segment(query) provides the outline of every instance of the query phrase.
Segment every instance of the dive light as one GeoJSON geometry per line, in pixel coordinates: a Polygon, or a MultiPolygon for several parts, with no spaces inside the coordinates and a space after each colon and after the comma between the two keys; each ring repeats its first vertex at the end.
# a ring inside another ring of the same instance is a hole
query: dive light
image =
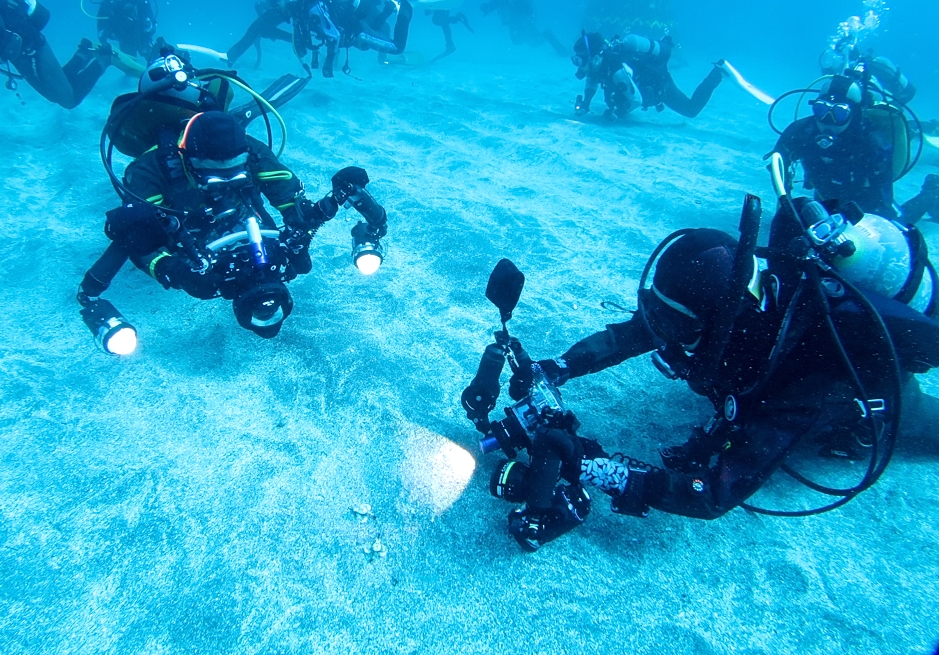
{"type": "Polygon", "coordinates": [[[372,233],[367,224],[359,221],[352,229],[353,244],[352,251],[352,259],[359,271],[365,275],[372,275],[378,270],[382,263],[385,255],[384,249],[378,237],[372,233]]]}
{"type": "Polygon", "coordinates": [[[84,322],[94,336],[99,347],[106,352],[113,355],[128,355],[134,352],[137,346],[137,334],[136,330],[109,301],[99,298],[93,300],[89,299],[84,302],[80,313],[84,322]]]}

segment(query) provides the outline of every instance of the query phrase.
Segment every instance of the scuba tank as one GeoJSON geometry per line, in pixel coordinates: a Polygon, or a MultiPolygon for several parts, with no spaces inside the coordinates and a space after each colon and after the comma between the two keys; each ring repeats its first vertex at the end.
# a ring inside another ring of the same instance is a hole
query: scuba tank
{"type": "Polygon", "coordinates": [[[929,315],[935,308],[936,285],[935,274],[928,260],[928,252],[923,238],[915,228],[904,226],[875,214],[862,214],[858,220],[850,220],[840,213],[830,214],[819,202],[813,201],[803,205],[802,214],[808,224],[808,236],[830,264],[846,279],[859,288],[903,303],[918,312],[929,315]]]}

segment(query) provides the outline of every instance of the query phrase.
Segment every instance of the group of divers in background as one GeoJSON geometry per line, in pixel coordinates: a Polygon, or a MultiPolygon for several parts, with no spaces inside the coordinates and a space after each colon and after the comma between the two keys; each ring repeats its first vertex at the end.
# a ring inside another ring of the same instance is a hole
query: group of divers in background
{"type": "MultiPolygon", "coordinates": [[[[773,100],[751,85],[726,61],[718,61],[689,98],[677,87],[668,70],[673,41],[630,34],[609,40],[585,30],[574,44],[572,61],[585,85],[574,112],[585,114],[602,88],[609,120],[649,107],[697,117],[723,79],[732,78],[772,108],[787,98],[797,102],[796,120],[783,130],[767,160],[777,204],[766,246],[757,245],[763,207],[758,196],[746,196],[737,237],[709,228],[678,230],[655,248],[643,272],[633,317],[579,341],[558,358],[534,361],[506,328],[524,287],[524,274],[510,261],[501,259],[490,276],[485,296],[499,309],[502,324],[460,400],[479,433],[482,453],[503,452],[490,481],[491,494],[515,504],[508,516],[508,532],[529,552],[582,524],[591,509],[591,487],[610,496],[615,513],[645,517],[651,509],[710,520],[739,505],[768,515],[805,516],[843,505],[878,481],[893,453],[905,398],[917,392],[914,375],[939,366],[939,281],[916,223],[925,217],[939,220],[939,176],[928,175],[919,194],[898,205],[892,184],[914,167],[929,132],[908,107],[916,89],[891,62],[842,41],[825,53],[823,75],[812,84],[773,100]],[[580,421],[565,407],[558,387],[649,352],[655,368],[711,400],[715,414],[683,443],[660,450],[661,466],[606,452],[598,440],[579,436],[580,421]],[[791,509],[764,508],[750,498],[772,474],[781,470],[830,503],[791,509]],[[799,465],[818,456],[831,458],[835,482],[813,478],[799,465]],[[492,421],[506,361],[511,370],[505,419],[492,421]],[[844,460],[865,462],[859,479],[844,481],[844,460]],[[792,195],[798,164],[810,198],[792,195]],[[797,118],[804,103],[811,114],[797,118]]],[[[277,109],[298,94],[309,80],[286,75],[260,94],[229,68],[196,69],[186,49],[156,38],[156,11],[148,0],[102,0],[98,7],[100,45],[84,40],[73,58],[60,67],[42,33],[51,13],[35,0],[0,0],[0,53],[11,90],[20,79],[65,108],[77,106],[112,62],[139,76],[138,91],[115,98],[100,137],[101,157],[121,204],[106,214],[105,232],[111,243],[85,275],[77,292],[81,316],[102,349],[118,356],[132,353],[138,344],[136,330],[102,295],[128,260],[163,285],[201,299],[226,298],[241,326],[264,338],[276,337],[294,304],[286,283],[311,271],[310,240],[343,207],[355,209],[363,219],[352,228],[353,262],[365,275],[377,271],[383,260],[388,214],[368,191],[368,173],[351,165],[334,174],[330,190],[317,200],[307,198],[302,181],[275,154],[275,127],[287,130],[277,109]],[[266,142],[245,134],[255,118],[266,124],[266,142]],[[114,170],[114,150],[134,160],[120,174],[114,170]],[[234,105],[236,92],[247,96],[247,104],[234,105]],[[266,209],[265,198],[280,215],[279,221],[266,209]]],[[[262,38],[290,41],[309,72],[318,67],[329,78],[339,51],[352,47],[392,56],[404,53],[413,9],[407,0],[265,0],[245,34],[221,59],[231,65],[262,38]]],[[[482,9],[499,13],[515,41],[563,48],[553,35],[536,27],[529,0],[488,0],[482,9]]],[[[468,19],[441,3],[424,5],[445,36],[445,55],[454,50],[450,26],[468,19]]]]}

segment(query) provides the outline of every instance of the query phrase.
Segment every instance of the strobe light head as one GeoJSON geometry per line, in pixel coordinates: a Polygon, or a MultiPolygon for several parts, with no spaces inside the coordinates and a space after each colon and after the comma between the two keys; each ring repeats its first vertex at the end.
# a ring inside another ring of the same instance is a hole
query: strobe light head
{"type": "Polygon", "coordinates": [[[367,224],[360,222],[352,230],[353,243],[352,252],[352,259],[359,271],[365,275],[372,275],[379,269],[383,261],[385,253],[379,238],[370,231],[367,224]]]}
{"type": "Polygon", "coordinates": [[[116,309],[109,301],[103,299],[87,300],[80,313],[84,322],[94,336],[97,344],[105,353],[121,356],[129,355],[135,351],[138,343],[136,330],[116,309]]]}

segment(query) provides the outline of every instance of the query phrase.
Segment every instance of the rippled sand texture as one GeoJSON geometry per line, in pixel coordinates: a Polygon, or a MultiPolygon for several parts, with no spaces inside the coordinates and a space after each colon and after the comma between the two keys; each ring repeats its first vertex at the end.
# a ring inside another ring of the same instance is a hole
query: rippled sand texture
{"type": "MultiPolygon", "coordinates": [[[[627,315],[600,308],[603,300],[633,308],[638,276],[650,250],[672,229],[703,225],[734,230],[745,191],[772,196],[761,157],[773,144],[762,106],[726,82],[698,121],[646,112],[617,127],[571,120],[571,100],[580,89],[567,61],[517,49],[507,63],[456,56],[431,67],[378,66],[369,55],[354,57],[354,78],[319,79],[284,111],[292,133],[285,161],[302,177],[312,198],[329,191],[329,175],[346,164],[364,165],[390,218],[389,257],[376,277],[364,278],[350,265],[348,212],[323,228],[313,244],[314,273],[291,284],[297,307],[277,340],[264,341],[237,327],[227,302],[202,302],[162,289],[138,270],[125,269],[107,295],[140,330],[141,350],[125,361],[99,354],[78,316],[74,295],[81,276],[107,244],[100,227],[115,199],[97,159],[97,139],[109,100],[132,85],[116,74],[71,114],[48,106],[25,89],[26,108],[0,95],[0,129],[5,145],[0,331],[0,651],[6,655],[58,653],[518,653],[711,653],[790,654],[926,652],[939,633],[935,594],[939,505],[936,425],[915,421],[880,484],[838,512],[811,519],[771,519],[737,511],[710,523],[655,513],[646,520],[615,516],[599,495],[586,525],[533,555],[524,555],[504,531],[508,505],[490,497],[486,486],[497,457],[477,458],[476,436],[458,403],[498,317],[482,296],[488,272],[500,257],[512,258],[529,279],[511,328],[536,358],[560,355],[571,343],[627,315]],[[350,507],[370,503],[373,515],[360,518],[350,507]]],[[[566,386],[565,397],[583,421],[583,434],[650,461],[660,445],[683,441],[690,426],[707,420],[707,405],[680,384],[667,382],[643,358],[566,386]]],[[[703,59],[675,72],[679,85],[690,91],[709,68],[703,59]]],[[[281,71],[270,55],[262,71],[244,73],[261,88],[281,71]]],[[[897,189],[906,198],[937,162],[934,157],[897,189]]],[[[802,492],[781,482],[765,492],[769,501],[802,492]]],[[[927,239],[939,254],[939,225],[925,224],[927,239]]],[[[939,377],[923,376],[922,387],[939,396],[939,377]]]]}

